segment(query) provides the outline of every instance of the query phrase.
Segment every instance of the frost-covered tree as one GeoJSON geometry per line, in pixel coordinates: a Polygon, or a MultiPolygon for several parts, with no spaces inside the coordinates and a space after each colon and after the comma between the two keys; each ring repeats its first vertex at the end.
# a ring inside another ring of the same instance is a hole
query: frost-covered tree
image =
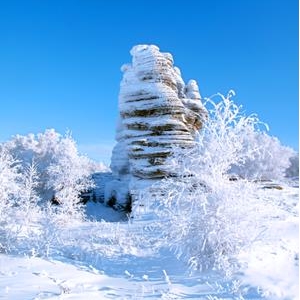
{"type": "Polygon", "coordinates": [[[28,225],[32,220],[38,216],[40,209],[38,205],[40,198],[38,194],[37,189],[39,183],[39,179],[35,162],[33,161],[32,163],[27,165],[24,169],[22,174],[20,174],[19,188],[19,192],[16,201],[16,205],[19,217],[21,217],[23,221],[23,224],[28,225]]]}
{"type": "Polygon", "coordinates": [[[251,132],[244,139],[244,149],[251,147],[254,151],[250,157],[246,157],[242,164],[238,165],[233,165],[229,171],[241,177],[251,179],[282,180],[291,164],[291,158],[295,155],[295,151],[289,147],[283,146],[278,139],[278,138],[270,136],[265,132],[251,132]]]}
{"type": "Polygon", "coordinates": [[[4,148],[19,162],[20,166],[24,166],[24,167],[28,165],[32,162],[38,151],[36,138],[34,134],[29,134],[25,136],[19,135],[14,136],[12,139],[4,143],[2,146],[4,148]]]}
{"type": "MultiPolygon", "coordinates": [[[[20,172],[25,173],[30,163],[34,161],[37,174],[39,178],[37,188],[38,194],[44,201],[53,199],[53,197],[62,198],[60,195],[68,186],[70,196],[72,191],[77,195],[91,186],[91,182],[88,178],[92,171],[93,165],[91,161],[86,157],[79,154],[75,142],[69,134],[63,136],[52,129],[47,129],[44,133],[40,133],[36,135],[30,134],[26,136],[17,135],[11,140],[2,145],[10,154],[20,162],[20,172]]],[[[73,203],[75,201],[69,200],[73,203]]],[[[60,202],[66,202],[65,200],[60,202]]]]}
{"type": "Polygon", "coordinates": [[[20,189],[19,182],[20,176],[18,170],[19,167],[17,162],[4,148],[0,146],[0,251],[7,251],[7,241],[10,240],[10,233],[6,229],[7,224],[12,224],[16,221],[11,215],[11,211],[17,199],[20,189]]]}
{"type": "Polygon", "coordinates": [[[56,239],[55,229],[66,223],[83,216],[83,210],[80,204],[80,193],[93,186],[90,177],[93,166],[88,158],[79,154],[75,142],[70,135],[63,136],[52,130],[46,130],[45,133],[36,135],[18,136],[0,146],[0,251],[12,252],[16,249],[29,249],[33,247],[40,253],[49,250],[49,242],[56,239]],[[54,197],[60,205],[54,206],[43,200],[50,200],[54,197]]]}
{"type": "Polygon", "coordinates": [[[57,146],[56,150],[56,154],[52,162],[47,169],[49,179],[48,182],[48,186],[54,190],[55,200],[61,205],[60,210],[67,213],[72,214],[79,212],[80,204],[79,206],[81,192],[85,191],[92,187],[93,183],[90,177],[90,161],[87,157],[79,155],[75,142],[70,136],[66,136],[57,146]]]}
{"type": "Polygon", "coordinates": [[[8,153],[6,149],[0,147],[0,218],[4,215],[7,208],[12,205],[15,199],[19,192],[20,187],[19,186],[19,181],[20,177],[19,172],[19,167],[17,161],[8,153]]]}

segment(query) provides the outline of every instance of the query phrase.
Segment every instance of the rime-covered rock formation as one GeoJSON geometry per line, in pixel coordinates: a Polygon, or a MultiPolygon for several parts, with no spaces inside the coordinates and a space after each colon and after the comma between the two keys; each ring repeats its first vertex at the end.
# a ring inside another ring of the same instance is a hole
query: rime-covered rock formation
{"type": "Polygon", "coordinates": [[[106,198],[115,197],[121,204],[125,199],[126,194],[133,193],[142,183],[148,183],[172,173],[170,167],[166,164],[166,160],[172,153],[172,147],[177,146],[189,149],[194,143],[194,136],[201,127],[206,117],[206,111],[201,102],[201,98],[196,81],[191,80],[185,85],[179,69],[173,66],[173,58],[171,54],[160,52],[158,47],[153,45],[139,45],[132,48],[131,53],[133,58],[131,64],[123,65],[121,69],[124,73],[120,88],[119,99],[119,118],[116,137],[117,144],[113,150],[111,164],[111,168],[116,179],[106,187],[106,198]]]}

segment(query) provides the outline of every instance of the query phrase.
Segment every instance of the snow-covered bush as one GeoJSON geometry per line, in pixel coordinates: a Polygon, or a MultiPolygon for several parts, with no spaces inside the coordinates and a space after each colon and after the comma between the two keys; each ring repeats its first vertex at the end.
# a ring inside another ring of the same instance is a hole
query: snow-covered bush
{"type": "Polygon", "coordinates": [[[5,242],[6,233],[4,227],[5,224],[10,221],[8,217],[10,208],[14,205],[15,197],[19,191],[18,178],[19,180],[18,167],[17,162],[13,158],[6,150],[0,147],[0,252],[3,251],[5,242]]]}
{"type": "Polygon", "coordinates": [[[16,208],[15,215],[22,220],[19,221],[24,225],[28,225],[38,217],[41,209],[38,204],[40,200],[40,196],[38,195],[37,188],[39,183],[39,179],[37,171],[35,161],[25,167],[22,174],[19,174],[20,179],[19,184],[19,192],[16,197],[15,206],[16,208]]]}
{"type": "Polygon", "coordinates": [[[244,141],[249,145],[244,147],[253,147],[255,150],[252,156],[247,158],[242,164],[238,165],[233,165],[230,170],[230,172],[240,176],[241,177],[249,179],[280,180],[282,180],[291,164],[291,159],[295,154],[294,150],[281,144],[278,138],[270,136],[264,132],[254,132],[248,135],[244,141]]]}
{"type": "Polygon", "coordinates": [[[226,97],[220,94],[216,95],[222,98],[220,102],[216,103],[211,99],[207,99],[205,104],[209,112],[209,118],[206,123],[203,130],[199,135],[199,141],[201,148],[199,155],[207,155],[204,153],[209,153],[208,158],[202,161],[205,163],[218,164],[220,171],[237,175],[243,178],[252,179],[283,179],[285,175],[285,171],[290,165],[290,159],[296,152],[290,148],[283,146],[278,139],[267,134],[268,126],[260,121],[255,114],[247,116],[242,112],[242,106],[236,105],[232,99],[234,92],[230,91],[226,97]]]}
{"type": "Polygon", "coordinates": [[[208,99],[206,105],[211,104],[210,117],[198,137],[197,145],[191,150],[175,148],[173,157],[169,160],[170,167],[177,176],[164,179],[140,194],[140,199],[135,204],[133,211],[138,214],[138,207],[146,207],[156,216],[156,223],[150,225],[161,233],[161,239],[166,240],[166,245],[174,249],[176,253],[196,269],[213,268],[224,271],[228,276],[239,267],[239,262],[235,259],[242,249],[249,247],[259,238],[269,220],[270,211],[275,212],[277,206],[256,196],[257,186],[254,182],[247,180],[255,175],[260,178],[264,176],[277,177],[283,176],[291,151],[281,146],[276,139],[269,137],[259,130],[264,126],[255,115],[245,116],[239,107],[231,99],[234,93],[230,92],[226,97],[221,95],[221,102],[216,103],[208,99]],[[231,172],[244,177],[234,181],[231,172]],[[280,156],[280,161],[274,161],[273,158],[280,156]],[[248,171],[249,164],[254,168],[248,171]],[[275,147],[266,149],[270,144],[275,147]],[[268,151],[269,157],[264,153],[268,151]],[[274,171],[269,167],[273,165],[274,171]]]}
{"type": "Polygon", "coordinates": [[[70,135],[62,136],[51,129],[37,135],[30,134],[26,136],[17,136],[5,143],[0,145],[0,251],[11,252],[31,249],[33,247],[40,253],[47,250],[51,242],[55,242],[57,238],[56,231],[67,223],[74,223],[74,219],[81,219],[84,214],[80,201],[80,194],[94,185],[89,176],[95,167],[88,158],[79,154],[75,142],[70,135]],[[55,200],[59,205],[51,205],[49,200],[55,200]]]}
{"type": "Polygon", "coordinates": [[[13,205],[14,201],[20,190],[19,183],[20,176],[18,170],[19,172],[19,166],[16,160],[8,153],[6,149],[0,147],[0,220],[2,220],[8,207],[13,205]]]}
{"type": "Polygon", "coordinates": [[[75,214],[80,215],[82,211],[80,205],[80,196],[81,192],[85,191],[94,186],[90,176],[90,161],[87,157],[79,155],[74,140],[69,136],[67,136],[57,144],[56,152],[52,162],[47,168],[48,180],[47,184],[49,188],[54,190],[55,196],[55,200],[60,204],[59,211],[73,215],[75,214]]]}
{"type": "Polygon", "coordinates": [[[203,130],[199,133],[198,140],[198,144],[196,147],[198,154],[203,158],[198,162],[202,164],[196,167],[204,168],[218,165],[217,171],[224,175],[231,169],[232,165],[241,165],[248,159],[252,159],[257,149],[256,144],[253,148],[249,139],[248,141],[249,136],[253,136],[264,124],[260,122],[256,115],[245,116],[242,111],[242,107],[235,104],[231,98],[234,96],[234,92],[230,91],[226,97],[220,94],[215,95],[210,99],[206,100],[205,105],[209,112],[208,120],[205,122],[203,130]],[[221,102],[215,103],[212,99],[217,96],[221,97],[221,102]]]}
{"type": "MultiPolygon", "coordinates": [[[[39,178],[39,183],[37,187],[38,193],[42,200],[50,200],[54,197],[62,199],[69,196],[72,197],[72,203],[76,194],[77,200],[81,191],[84,191],[91,187],[92,183],[89,177],[93,170],[94,166],[92,162],[86,157],[79,154],[75,142],[69,134],[63,136],[52,129],[48,129],[44,132],[36,135],[31,134],[24,136],[17,135],[11,140],[5,143],[3,147],[15,158],[20,162],[21,169],[20,172],[25,172],[28,165],[34,160],[37,174],[39,178]],[[67,194],[61,195],[65,193],[68,188],[67,194]]],[[[66,202],[64,199],[58,202],[66,202]]]]}
{"type": "Polygon", "coordinates": [[[20,167],[19,162],[14,159],[2,146],[0,149],[0,251],[8,251],[13,248],[17,238],[21,235],[26,236],[25,232],[30,231],[30,223],[36,218],[39,211],[37,204],[39,198],[36,194],[37,177],[34,164],[28,166],[24,173],[20,173],[20,167]]]}

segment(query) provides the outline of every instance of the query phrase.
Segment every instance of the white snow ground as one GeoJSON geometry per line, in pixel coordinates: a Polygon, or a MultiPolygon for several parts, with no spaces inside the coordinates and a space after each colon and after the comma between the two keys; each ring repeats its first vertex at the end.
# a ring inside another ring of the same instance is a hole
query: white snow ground
{"type": "Polygon", "coordinates": [[[93,218],[107,220],[100,222],[85,222],[72,225],[60,236],[65,239],[63,245],[55,244],[46,257],[38,257],[34,248],[26,254],[22,247],[12,254],[0,254],[0,299],[24,300],[35,299],[178,299],[278,299],[295,300],[299,298],[299,252],[298,187],[292,187],[284,186],[283,190],[270,189],[260,191],[281,205],[283,213],[277,216],[264,233],[264,238],[251,249],[241,253],[240,258],[245,264],[240,273],[230,280],[224,278],[215,271],[195,274],[190,274],[186,266],[181,262],[169,251],[164,248],[157,252],[151,250],[151,235],[141,242],[145,244],[144,249],[135,247],[135,242],[130,242],[137,236],[133,233],[149,221],[124,221],[124,215],[102,205],[89,204],[88,213],[92,212],[93,218]]]}

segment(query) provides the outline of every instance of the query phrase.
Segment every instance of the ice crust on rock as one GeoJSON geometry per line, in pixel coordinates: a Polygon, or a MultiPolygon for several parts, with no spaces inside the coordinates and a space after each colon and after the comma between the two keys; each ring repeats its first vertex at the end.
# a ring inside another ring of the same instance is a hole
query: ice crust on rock
{"type": "Polygon", "coordinates": [[[119,196],[126,194],[126,188],[128,194],[134,194],[142,186],[171,174],[170,168],[166,163],[166,158],[172,154],[172,148],[176,146],[187,148],[193,146],[196,133],[200,129],[207,116],[207,112],[202,103],[198,86],[195,80],[190,80],[186,85],[182,79],[180,69],[173,66],[174,61],[171,53],[162,53],[156,45],[138,45],[131,48],[132,63],[123,65],[120,70],[124,73],[120,86],[119,99],[119,117],[116,135],[117,143],[112,152],[111,167],[115,180],[106,187],[106,198],[115,197],[119,203],[123,203],[126,199],[119,199],[119,196]]]}

